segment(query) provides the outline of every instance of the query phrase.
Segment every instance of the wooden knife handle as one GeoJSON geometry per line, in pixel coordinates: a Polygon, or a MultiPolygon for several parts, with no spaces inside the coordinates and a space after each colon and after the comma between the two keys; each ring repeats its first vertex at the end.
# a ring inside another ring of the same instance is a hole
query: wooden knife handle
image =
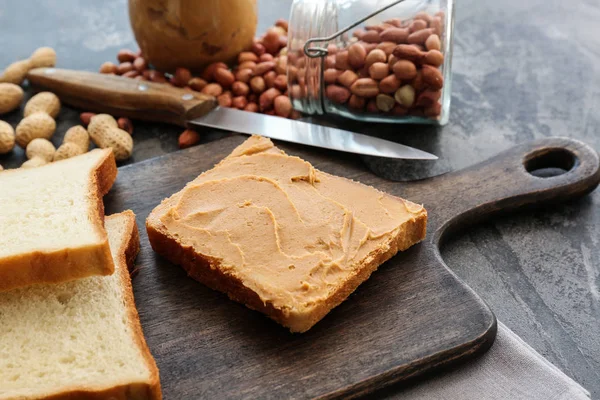
{"type": "Polygon", "coordinates": [[[35,68],[28,73],[27,78],[34,87],[50,91],[54,93],[65,103],[85,111],[102,112],[117,116],[124,116],[137,119],[169,123],[184,126],[188,120],[204,115],[216,107],[217,103],[214,97],[173,87],[167,84],[156,83],[112,75],[81,71],[51,68],[35,68]]]}

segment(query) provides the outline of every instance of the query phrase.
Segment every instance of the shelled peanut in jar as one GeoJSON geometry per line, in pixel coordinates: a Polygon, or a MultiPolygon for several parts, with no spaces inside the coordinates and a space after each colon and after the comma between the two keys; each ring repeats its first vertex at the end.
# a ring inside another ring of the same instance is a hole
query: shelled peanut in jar
{"type": "MultiPolygon", "coordinates": [[[[445,124],[448,120],[450,100],[450,78],[452,39],[452,1],[437,1],[405,0],[373,18],[358,28],[344,34],[329,42],[314,39],[332,35],[339,31],[337,21],[349,18],[342,18],[345,9],[341,7],[333,8],[307,1],[295,1],[290,22],[290,43],[288,51],[288,80],[290,84],[290,97],[295,108],[310,114],[336,114],[353,119],[378,122],[396,122],[445,124]],[[310,17],[319,14],[326,24],[312,23],[308,29],[305,24],[310,17]],[[307,46],[310,55],[305,54],[304,47],[309,39],[313,40],[307,46]],[[427,9],[420,8],[424,3],[427,9]]],[[[376,10],[364,9],[364,16],[376,10]]],[[[362,1],[361,7],[368,8],[362,1]]]]}

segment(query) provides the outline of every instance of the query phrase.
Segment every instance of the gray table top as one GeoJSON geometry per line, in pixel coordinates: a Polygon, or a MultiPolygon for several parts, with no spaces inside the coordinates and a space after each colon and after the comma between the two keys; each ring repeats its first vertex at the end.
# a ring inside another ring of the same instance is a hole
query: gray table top
{"type": "MultiPolygon", "coordinates": [[[[361,124],[343,124],[345,128],[366,132],[376,130],[383,136],[433,152],[442,158],[428,170],[404,164],[368,164],[372,169],[389,178],[398,179],[458,169],[487,158],[517,143],[549,136],[566,136],[579,139],[600,150],[600,115],[593,110],[600,104],[600,39],[597,22],[600,17],[600,3],[592,1],[567,2],[556,0],[459,0],[456,9],[451,119],[447,127],[399,126],[374,127],[361,124]]],[[[584,198],[562,205],[505,216],[476,226],[452,239],[442,251],[447,264],[485,299],[500,320],[549,360],[592,392],[594,398],[600,398],[600,222],[600,190],[584,198]]],[[[108,0],[100,2],[77,0],[18,1],[0,0],[0,24],[2,28],[0,66],[28,56],[36,47],[48,45],[56,49],[60,67],[95,71],[103,61],[114,60],[119,48],[137,48],[129,27],[125,0],[108,0]]],[[[181,129],[165,125],[136,122],[135,127],[135,151],[131,163],[177,150],[177,137],[181,129]]],[[[259,4],[260,30],[264,30],[278,18],[287,16],[290,1],[262,0],[259,4]]],[[[59,117],[55,143],[59,144],[66,129],[78,122],[79,111],[65,107],[59,117]]],[[[11,155],[0,157],[3,167],[16,167],[25,159],[22,150],[15,150],[11,155]]],[[[4,118],[14,125],[20,120],[21,112],[14,112],[4,118]]],[[[207,133],[202,140],[210,140],[219,135],[207,133]]]]}

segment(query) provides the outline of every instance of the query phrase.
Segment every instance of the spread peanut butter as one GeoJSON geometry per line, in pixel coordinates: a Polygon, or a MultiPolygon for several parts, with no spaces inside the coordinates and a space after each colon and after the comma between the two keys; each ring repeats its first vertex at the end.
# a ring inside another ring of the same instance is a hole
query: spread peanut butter
{"type": "Polygon", "coordinates": [[[267,139],[252,137],[214,168],[204,173],[184,188],[160,218],[164,226],[186,246],[193,246],[196,252],[218,261],[218,268],[238,278],[249,288],[259,295],[263,302],[288,312],[309,308],[326,299],[373,254],[390,245],[390,241],[402,226],[424,212],[421,206],[386,194],[365,185],[318,171],[302,159],[282,153],[267,139]]]}

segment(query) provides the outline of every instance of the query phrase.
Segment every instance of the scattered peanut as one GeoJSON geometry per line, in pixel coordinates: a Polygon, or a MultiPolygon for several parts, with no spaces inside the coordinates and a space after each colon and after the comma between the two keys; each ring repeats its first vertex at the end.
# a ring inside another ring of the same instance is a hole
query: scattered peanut
{"type": "Polygon", "coordinates": [[[274,106],[275,114],[281,117],[288,118],[293,108],[289,97],[282,95],[275,97],[274,106]]]}
{"type": "Polygon", "coordinates": [[[133,125],[130,119],[122,117],[117,120],[118,127],[123,130],[127,132],[131,135],[133,134],[133,125]]]}
{"type": "Polygon", "coordinates": [[[0,76],[0,82],[4,82],[11,83],[18,85],[22,83],[31,67],[31,62],[28,58],[27,60],[21,60],[9,65],[3,72],[0,76]]]}
{"type": "Polygon", "coordinates": [[[45,113],[54,118],[59,114],[61,105],[59,98],[55,94],[51,92],[40,92],[29,99],[24,108],[24,117],[28,117],[30,115],[37,112],[41,112],[45,113]]]}
{"type": "Polygon", "coordinates": [[[14,148],[15,142],[15,134],[14,130],[11,125],[4,121],[0,121],[0,154],[5,154],[9,152],[14,148]]]}
{"type": "Polygon", "coordinates": [[[23,91],[21,87],[15,84],[11,83],[0,83],[0,114],[4,114],[12,111],[18,108],[22,101],[23,97],[23,91]]]}
{"type": "Polygon", "coordinates": [[[196,132],[188,129],[183,132],[180,135],[178,139],[179,148],[184,149],[195,145],[199,143],[200,139],[200,135],[196,132]]]}
{"type": "Polygon", "coordinates": [[[26,155],[28,159],[32,159],[36,157],[41,158],[47,162],[52,162],[56,149],[52,143],[49,140],[41,138],[36,138],[29,143],[26,148],[26,155]]]}
{"type": "Polygon", "coordinates": [[[54,67],[56,64],[56,54],[55,50],[49,47],[42,47],[35,50],[30,57],[31,64],[29,68],[50,67],[54,67]]]}
{"type": "Polygon", "coordinates": [[[49,115],[43,112],[36,112],[24,118],[16,127],[16,143],[24,149],[33,139],[38,138],[50,139],[52,136],[56,128],[56,124],[53,118],[49,115]]]}
{"type": "Polygon", "coordinates": [[[80,147],[73,143],[65,142],[58,148],[54,154],[52,161],[58,161],[76,156],[85,153],[80,147]]]}
{"type": "Polygon", "coordinates": [[[95,116],[97,114],[90,112],[84,112],[80,114],[80,119],[84,127],[87,127],[89,124],[91,120],[91,118],[95,116]]]}
{"type": "Polygon", "coordinates": [[[91,118],[91,121],[88,127],[88,131],[91,139],[95,145],[101,148],[111,148],[117,160],[125,160],[131,156],[133,149],[133,141],[130,135],[125,131],[119,128],[116,120],[111,116],[107,114],[99,114],[91,118]]]}

